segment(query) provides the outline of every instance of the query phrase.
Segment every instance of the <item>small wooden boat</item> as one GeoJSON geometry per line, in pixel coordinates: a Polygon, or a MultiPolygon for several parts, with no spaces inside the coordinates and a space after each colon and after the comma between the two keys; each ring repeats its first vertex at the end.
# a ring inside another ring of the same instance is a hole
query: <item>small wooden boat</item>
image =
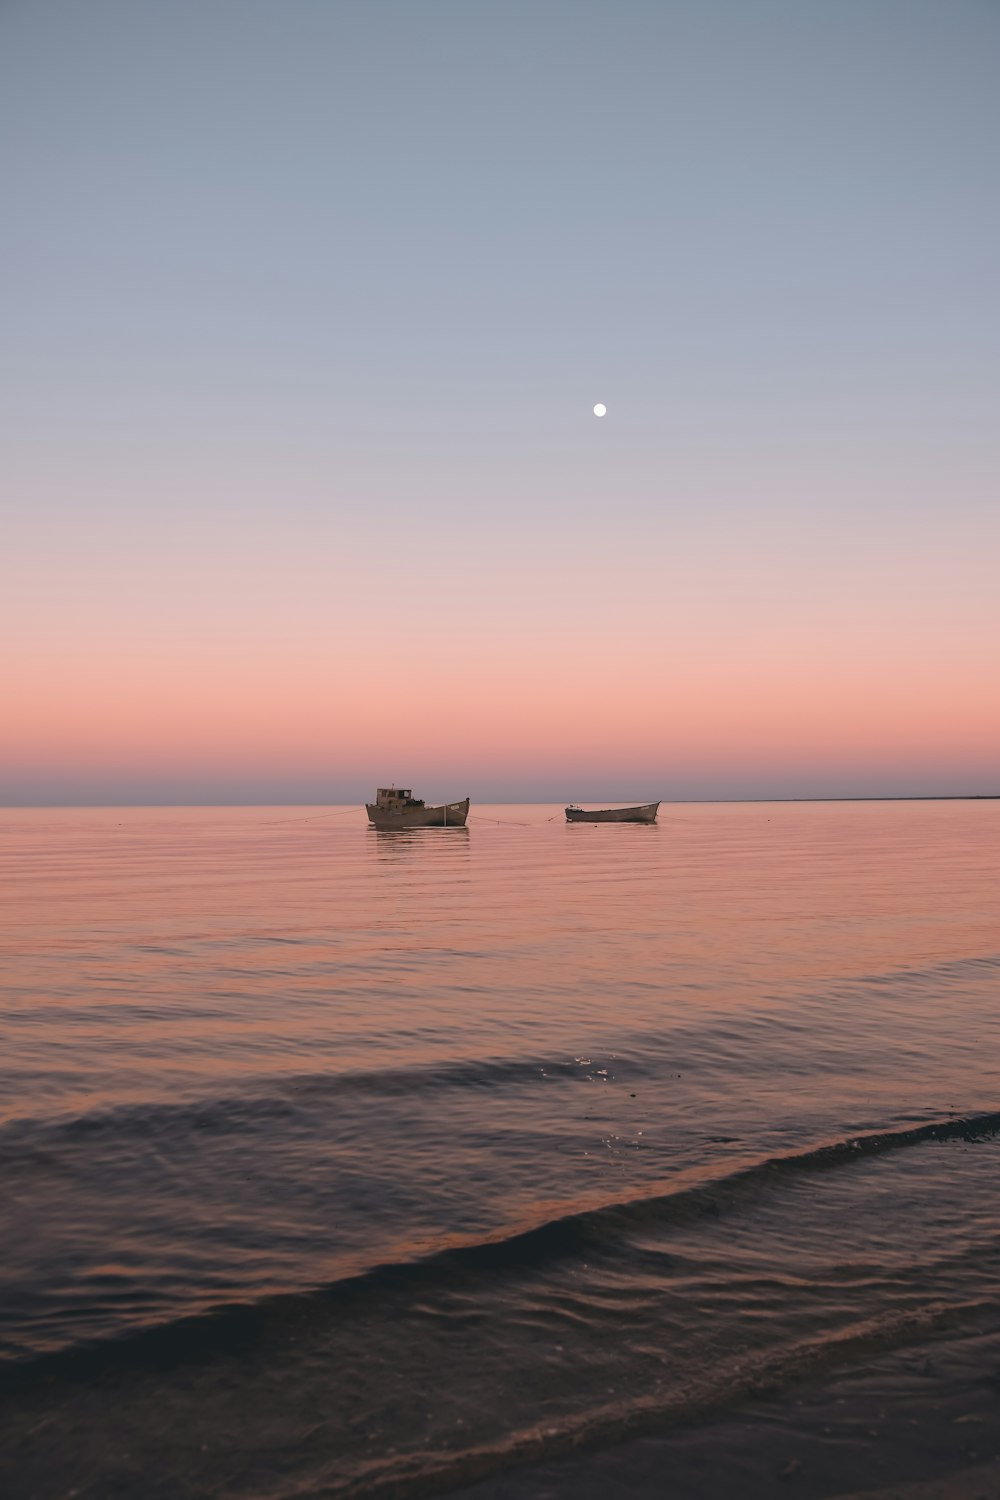
{"type": "Polygon", "coordinates": [[[375,804],[365,804],[370,824],[380,831],[438,827],[464,827],[469,811],[470,799],[434,807],[427,807],[422,799],[413,799],[410,789],[378,788],[375,804]]]}
{"type": "Polygon", "coordinates": [[[568,822],[585,822],[592,823],[621,822],[650,824],[656,822],[659,801],[638,806],[588,811],[574,805],[565,808],[565,815],[568,822]]]}

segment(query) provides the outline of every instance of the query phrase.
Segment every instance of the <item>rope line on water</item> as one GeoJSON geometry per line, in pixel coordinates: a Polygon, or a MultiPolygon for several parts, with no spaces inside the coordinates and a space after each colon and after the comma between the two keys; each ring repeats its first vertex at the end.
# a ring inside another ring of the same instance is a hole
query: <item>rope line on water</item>
{"type": "MultiPolygon", "coordinates": [[[[361,807],[353,807],[335,809],[329,812],[274,820],[263,820],[259,826],[283,826],[351,815],[360,812],[361,807]]],[[[564,816],[562,812],[553,815],[538,823],[488,817],[480,813],[470,811],[466,817],[480,821],[486,821],[499,826],[507,826],[524,828],[541,827],[564,816]]]]}
{"type": "Polygon", "coordinates": [[[487,817],[482,814],[471,812],[467,815],[469,819],[475,819],[479,821],[487,821],[498,826],[531,827],[536,825],[524,822],[512,820],[504,820],[487,817]]]}
{"type": "Polygon", "coordinates": [[[275,820],[262,820],[261,826],[273,826],[312,821],[356,814],[360,811],[360,806],[336,809],[327,813],[275,820]]]}
{"type": "Polygon", "coordinates": [[[505,819],[496,819],[480,813],[476,813],[469,811],[468,819],[475,819],[481,821],[486,821],[499,826],[510,826],[527,828],[540,827],[565,815],[562,813],[558,813],[540,822],[528,822],[505,819]]]}

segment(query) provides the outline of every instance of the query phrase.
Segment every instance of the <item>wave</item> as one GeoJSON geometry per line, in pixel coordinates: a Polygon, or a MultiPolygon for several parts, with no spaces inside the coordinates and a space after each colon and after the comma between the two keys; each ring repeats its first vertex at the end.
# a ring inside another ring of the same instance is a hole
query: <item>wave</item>
{"type": "Polygon", "coordinates": [[[505,1434],[500,1440],[472,1445],[457,1453],[428,1452],[424,1448],[394,1457],[384,1456],[358,1465],[354,1473],[337,1479],[322,1478],[269,1489],[270,1500],[412,1500],[470,1486],[515,1467],[557,1459],[585,1448],[608,1446],[706,1418],[719,1410],[768,1394],[875,1353],[936,1334],[983,1310],[981,1303],[971,1302],[962,1305],[935,1303],[913,1312],[877,1315],[844,1328],[734,1361],[731,1366],[689,1383],[684,1391],[647,1394],[505,1434]]]}
{"type": "MultiPolygon", "coordinates": [[[[16,1114],[0,1121],[0,1165],[8,1166],[21,1143],[57,1144],[78,1138],[111,1137],[118,1131],[129,1138],[156,1139],[187,1128],[199,1132],[238,1133],[293,1120],[307,1105],[369,1095],[387,1101],[451,1091],[529,1087],[547,1083],[642,1081],[663,1076],[664,1067],[689,1068],[692,1056],[724,1059],[728,1048],[745,1047],[747,1031],[802,1029],[785,1017],[764,1011],[738,1021],[727,1013],[699,1017],[697,1023],[680,1020],[667,1032],[637,1030],[618,1040],[614,1049],[576,1058],[536,1056],[457,1058],[422,1064],[249,1077],[241,1081],[239,1093],[123,1102],[73,1113],[16,1114]]],[[[906,984],[922,989],[967,976],[990,974],[1000,968],[1000,955],[987,954],[927,966],[877,972],[842,981],[834,987],[839,996],[906,984]]],[[[830,990],[799,994],[797,1005],[826,1008],[830,990]]],[[[754,1068],[752,1056],[740,1055],[743,1072],[754,1068]]],[[[761,1058],[761,1069],[772,1069],[775,1060],[769,1055],[761,1058]]],[[[817,1058],[822,1041],[815,1035],[811,1055],[817,1058]]]]}
{"type": "Polygon", "coordinates": [[[1000,968],[1000,953],[949,959],[927,965],[900,966],[896,968],[857,976],[853,983],[880,987],[895,986],[907,981],[936,982],[992,973],[1000,968]]]}
{"type": "Polygon", "coordinates": [[[1000,1134],[1000,1111],[929,1121],[904,1129],[881,1131],[818,1145],[800,1152],[746,1161],[709,1180],[687,1181],[661,1193],[585,1208],[483,1240],[447,1243],[421,1257],[377,1264],[306,1292],[277,1293],[257,1299],[215,1306],[156,1326],[133,1329],[115,1338],[82,1342],[63,1350],[0,1358],[0,1389],[34,1379],[89,1377],[104,1370],[169,1366],[242,1349],[254,1343],[267,1328],[280,1330],[300,1319],[310,1320],[321,1307],[375,1305],[387,1293],[425,1294],[479,1277],[539,1268],[560,1261],[594,1257],[618,1247],[629,1234],[653,1226],[679,1225],[732,1212],[770,1187],[797,1176],[828,1171],[913,1146],[955,1140],[974,1142],[1000,1134]]]}
{"type": "MultiPolygon", "coordinates": [[[[280,1120],[292,1120],[309,1102],[324,1102],[341,1097],[373,1095],[383,1100],[461,1089],[490,1089],[594,1079],[599,1069],[588,1059],[499,1058],[326,1073],[290,1074],[277,1081],[271,1076],[268,1089],[253,1093],[251,1079],[239,1094],[171,1101],[128,1103],[63,1115],[16,1116],[0,1124],[0,1162],[23,1142],[84,1139],[120,1133],[130,1139],[174,1135],[179,1128],[227,1133],[256,1129],[280,1120]]],[[[636,1061],[615,1065],[616,1077],[638,1078],[652,1071],[636,1061]]]]}

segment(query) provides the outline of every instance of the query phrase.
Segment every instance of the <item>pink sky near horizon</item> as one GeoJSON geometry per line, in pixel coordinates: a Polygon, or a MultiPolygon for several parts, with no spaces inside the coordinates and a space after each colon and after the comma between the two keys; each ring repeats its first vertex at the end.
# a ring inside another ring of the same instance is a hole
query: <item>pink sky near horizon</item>
{"type": "Polygon", "coordinates": [[[350,799],[385,779],[488,797],[629,795],[699,796],[788,793],[1000,791],[1000,695],[995,690],[997,626],[992,554],[939,546],[934,556],[897,553],[895,574],[884,549],[864,559],[812,565],[759,550],[725,557],[705,535],[671,560],[660,551],[621,560],[579,547],[568,561],[553,554],[485,564],[458,549],[451,567],[433,568],[427,558],[330,563],[320,549],[289,568],[263,535],[235,568],[215,549],[200,557],[86,555],[51,564],[44,591],[21,583],[17,635],[6,637],[4,733],[0,745],[0,801],[63,799],[67,787],[99,800],[155,784],[230,787],[235,800],[284,784],[292,802],[302,789],[350,799]]]}

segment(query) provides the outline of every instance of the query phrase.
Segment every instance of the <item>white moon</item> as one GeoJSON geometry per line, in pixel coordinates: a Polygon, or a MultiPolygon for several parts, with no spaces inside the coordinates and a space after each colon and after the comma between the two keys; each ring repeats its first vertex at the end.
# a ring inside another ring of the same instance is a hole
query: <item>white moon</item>
{"type": "Polygon", "coordinates": [[[593,414],[597,417],[602,417],[606,415],[607,409],[606,404],[598,402],[600,403],[595,404],[593,408],[593,414]]]}

